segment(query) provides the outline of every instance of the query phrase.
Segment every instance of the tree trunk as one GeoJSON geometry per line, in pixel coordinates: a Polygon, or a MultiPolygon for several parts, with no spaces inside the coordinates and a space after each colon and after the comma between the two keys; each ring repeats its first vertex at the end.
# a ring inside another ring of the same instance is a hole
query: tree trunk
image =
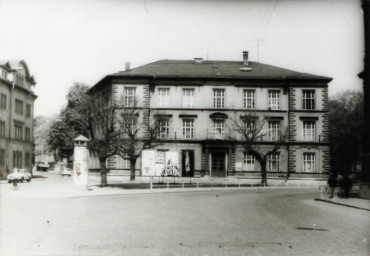
{"type": "Polygon", "coordinates": [[[267,173],[266,166],[267,162],[266,161],[262,161],[260,162],[261,168],[261,177],[262,175],[261,181],[261,185],[264,186],[268,186],[267,181],[267,173]]]}
{"type": "Polygon", "coordinates": [[[106,163],[106,159],[100,159],[101,171],[101,187],[105,187],[107,184],[107,170],[105,165],[106,163]]]}
{"type": "Polygon", "coordinates": [[[134,181],[135,179],[135,172],[136,158],[135,159],[131,159],[130,157],[130,181],[134,181]]]}

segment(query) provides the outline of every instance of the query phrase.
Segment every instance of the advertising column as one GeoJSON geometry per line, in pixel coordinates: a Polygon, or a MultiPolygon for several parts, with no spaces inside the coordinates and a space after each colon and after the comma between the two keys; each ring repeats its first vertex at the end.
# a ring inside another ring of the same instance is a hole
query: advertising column
{"type": "Polygon", "coordinates": [[[85,137],[81,135],[74,140],[74,158],[73,173],[72,177],[73,177],[74,184],[83,187],[87,187],[88,183],[88,167],[89,151],[87,147],[87,144],[89,140],[85,137]]]}

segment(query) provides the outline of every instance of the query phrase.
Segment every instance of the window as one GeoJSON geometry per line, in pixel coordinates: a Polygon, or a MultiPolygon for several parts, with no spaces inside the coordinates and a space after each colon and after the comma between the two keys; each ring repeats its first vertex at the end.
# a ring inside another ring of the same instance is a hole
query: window
{"type": "Polygon", "coordinates": [[[254,109],[255,107],[255,91],[253,90],[244,90],[244,108],[247,109],[254,109]]]}
{"type": "Polygon", "coordinates": [[[129,155],[127,154],[125,154],[123,158],[123,160],[121,164],[122,164],[122,168],[127,169],[131,168],[130,167],[130,162],[129,155]]]}
{"type": "Polygon", "coordinates": [[[273,91],[269,91],[269,98],[268,105],[269,103],[268,107],[272,110],[278,110],[280,107],[279,102],[280,104],[280,91],[275,91],[275,90],[273,91]]]}
{"type": "Polygon", "coordinates": [[[133,135],[138,131],[137,126],[137,120],[138,116],[134,114],[123,114],[122,117],[122,124],[125,135],[133,135]]]}
{"type": "Polygon", "coordinates": [[[246,130],[247,131],[254,132],[256,129],[256,120],[248,119],[244,119],[246,120],[243,120],[244,127],[246,130]]]}
{"type": "Polygon", "coordinates": [[[23,76],[16,74],[15,77],[15,84],[19,86],[24,87],[25,85],[25,78],[23,76]]]}
{"type": "Polygon", "coordinates": [[[311,110],[315,109],[315,91],[313,90],[303,90],[303,98],[302,96],[303,104],[303,109],[307,110],[311,110]]]}
{"type": "Polygon", "coordinates": [[[254,156],[250,154],[244,153],[244,170],[247,171],[255,171],[255,158],[254,156]]]}
{"type": "Polygon", "coordinates": [[[22,140],[23,138],[23,128],[21,124],[15,123],[14,126],[14,135],[15,139],[17,139],[22,140]]]}
{"type": "Polygon", "coordinates": [[[183,119],[183,137],[186,138],[193,138],[194,134],[193,133],[193,128],[194,120],[190,119],[183,119]]]}
{"type": "Polygon", "coordinates": [[[214,138],[217,139],[223,139],[225,135],[225,124],[224,120],[214,120],[213,122],[214,134],[214,138]]]}
{"type": "Polygon", "coordinates": [[[171,91],[167,88],[160,88],[159,90],[158,88],[159,98],[159,106],[162,107],[168,107],[169,103],[169,91],[171,91]]]}
{"type": "Polygon", "coordinates": [[[7,70],[3,69],[2,70],[2,78],[6,80],[7,80],[7,74],[8,74],[7,70]]]}
{"type": "Polygon", "coordinates": [[[30,104],[26,104],[26,117],[29,118],[31,117],[31,105],[30,104]]]}
{"type": "Polygon", "coordinates": [[[161,138],[168,138],[169,134],[169,120],[167,119],[162,119],[158,121],[159,131],[158,137],[161,138]]]}
{"type": "Polygon", "coordinates": [[[27,152],[25,154],[25,166],[26,168],[30,168],[31,166],[31,154],[27,152]]]}
{"type": "Polygon", "coordinates": [[[5,134],[6,128],[5,121],[0,121],[0,136],[1,138],[5,138],[5,136],[6,132],[5,134]]]}
{"type": "Polygon", "coordinates": [[[124,106],[129,106],[127,107],[134,106],[136,102],[135,103],[136,93],[136,88],[130,88],[128,87],[124,89],[125,91],[124,96],[125,94],[124,99],[124,106]]]}
{"type": "Polygon", "coordinates": [[[7,103],[7,95],[5,94],[1,94],[0,103],[0,108],[2,109],[6,109],[7,103]]]}
{"type": "Polygon", "coordinates": [[[315,121],[303,121],[303,140],[306,141],[314,141],[315,139],[315,121]]]}
{"type": "Polygon", "coordinates": [[[225,90],[223,89],[214,89],[214,107],[217,108],[224,108],[225,106],[225,100],[224,98],[225,94],[225,90]]]}
{"type": "Polygon", "coordinates": [[[190,108],[194,107],[194,89],[183,89],[182,93],[183,99],[183,107],[186,108],[190,108]]]}
{"type": "Polygon", "coordinates": [[[15,112],[19,114],[23,114],[23,101],[16,99],[15,102],[15,112]]]}
{"type": "Polygon", "coordinates": [[[279,165],[280,161],[280,156],[279,152],[275,152],[277,153],[273,153],[268,156],[268,171],[274,172],[278,172],[280,169],[279,165]]]}
{"type": "Polygon", "coordinates": [[[29,127],[26,127],[25,130],[25,140],[27,141],[31,141],[31,131],[29,127]]]}
{"type": "Polygon", "coordinates": [[[315,153],[303,153],[303,172],[315,172],[315,153]]]}
{"type": "Polygon", "coordinates": [[[269,121],[269,140],[279,140],[280,136],[280,122],[278,121],[269,121]]]}

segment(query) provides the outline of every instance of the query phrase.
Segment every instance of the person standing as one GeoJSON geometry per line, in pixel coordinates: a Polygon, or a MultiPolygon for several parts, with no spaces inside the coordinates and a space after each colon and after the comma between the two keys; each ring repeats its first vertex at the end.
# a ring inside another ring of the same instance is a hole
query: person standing
{"type": "Polygon", "coordinates": [[[352,185],[352,180],[350,176],[346,175],[343,180],[343,187],[344,193],[344,197],[347,198],[349,197],[349,195],[352,185]]]}
{"type": "Polygon", "coordinates": [[[330,188],[330,194],[329,198],[333,198],[334,196],[334,192],[337,186],[337,180],[336,176],[332,173],[331,173],[328,180],[329,190],[330,188]]]}
{"type": "Polygon", "coordinates": [[[337,177],[332,173],[331,173],[328,180],[329,190],[330,188],[330,194],[329,198],[333,198],[334,197],[334,193],[335,189],[337,186],[337,177]]]}

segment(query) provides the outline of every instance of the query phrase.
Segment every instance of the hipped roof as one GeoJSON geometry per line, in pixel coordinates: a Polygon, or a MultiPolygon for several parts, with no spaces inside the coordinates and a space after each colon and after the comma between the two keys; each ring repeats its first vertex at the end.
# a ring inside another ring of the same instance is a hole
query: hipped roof
{"type": "Polygon", "coordinates": [[[197,63],[193,60],[160,60],[158,61],[134,68],[126,71],[122,71],[108,75],[96,84],[94,87],[96,86],[108,78],[128,78],[132,79],[137,78],[145,78],[153,80],[160,79],[189,79],[234,80],[302,80],[306,80],[329,83],[333,78],[328,77],[299,72],[257,62],[249,62],[247,67],[242,61],[207,61],[203,60],[202,63],[197,63]],[[242,71],[243,68],[250,68],[250,71],[242,71]]]}

